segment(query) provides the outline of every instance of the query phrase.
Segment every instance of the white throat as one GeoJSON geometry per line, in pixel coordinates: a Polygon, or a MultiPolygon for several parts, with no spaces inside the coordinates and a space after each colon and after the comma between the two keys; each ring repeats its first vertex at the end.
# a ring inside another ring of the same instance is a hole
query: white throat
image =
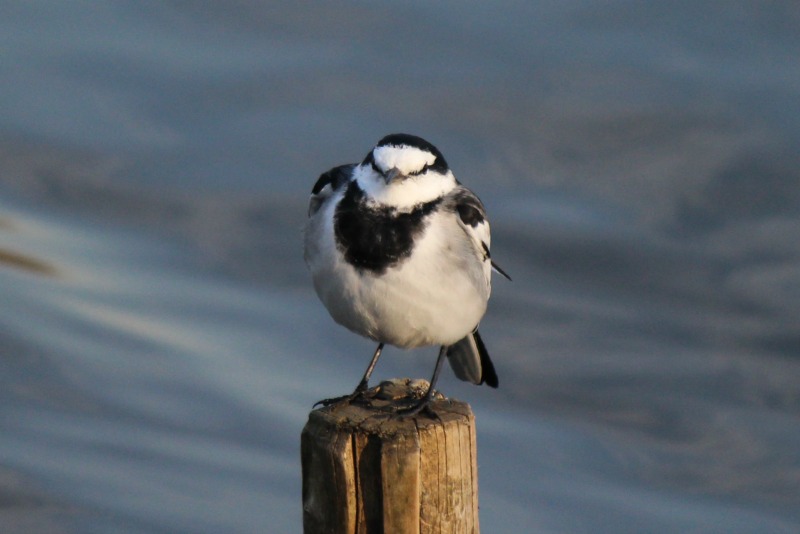
{"type": "Polygon", "coordinates": [[[416,176],[410,176],[402,180],[387,185],[384,178],[372,169],[371,165],[361,165],[355,169],[354,174],[355,180],[369,199],[377,203],[395,208],[399,210],[408,210],[419,204],[434,200],[450,192],[457,184],[454,176],[449,169],[445,175],[431,170],[416,176]]]}

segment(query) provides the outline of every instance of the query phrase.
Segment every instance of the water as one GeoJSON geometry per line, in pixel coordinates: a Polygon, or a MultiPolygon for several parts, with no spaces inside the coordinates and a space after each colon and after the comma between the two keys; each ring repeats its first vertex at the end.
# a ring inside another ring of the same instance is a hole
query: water
{"type": "MultiPolygon", "coordinates": [[[[515,281],[498,280],[482,332],[497,365],[502,388],[495,391],[458,382],[448,371],[440,385],[446,394],[470,401],[479,423],[481,521],[484,532],[797,532],[800,528],[800,62],[800,9],[792,2],[571,2],[436,3],[349,3],[340,5],[176,2],[6,2],[0,9],[0,282],[5,301],[0,318],[0,532],[297,532],[301,529],[299,435],[313,401],[352,389],[373,349],[370,343],[335,326],[315,297],[302,262],[301,237],[308,191],[319,173],[337,164],[360,160],[372,144],[388,132],[407,130],[439,145],[459,178],[482,196],[493,221],[493,255],[515,281]]],[[[428,376],[436,350],[387,351],[377,376],[428,376]]]]}

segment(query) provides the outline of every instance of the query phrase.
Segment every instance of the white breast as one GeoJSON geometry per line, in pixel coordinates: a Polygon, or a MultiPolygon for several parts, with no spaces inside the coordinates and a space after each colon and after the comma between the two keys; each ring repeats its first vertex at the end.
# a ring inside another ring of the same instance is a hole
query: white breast
{"type": "Polygon", "coordinates": [[[487,273],[488,265],[476,251],[474,245],[457,222],[457,214],[436,211],[429,219],[426,229],[419,237],[410,257],[381,274],[357,270],[347,263],[335,246],[332,221],[335,202],[329,202],[309,223],[306,234],[306,256],[317,293],[335,320],[356,333],[376,340],[406,348],[428,345],[447,345],[455,343],[475,328],[485,312],[490,291],[487,273]]]}

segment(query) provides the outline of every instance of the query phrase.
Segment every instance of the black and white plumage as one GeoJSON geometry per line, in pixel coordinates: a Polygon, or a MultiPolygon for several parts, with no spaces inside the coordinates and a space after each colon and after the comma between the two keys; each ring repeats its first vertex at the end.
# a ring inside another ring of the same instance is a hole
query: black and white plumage
{"type": "Polygon", "coordinates": [[[476,328],[485,312],[491,289],[492,268],[505,275],[490,259],[490,230],[483,205],[475,195],[456,180],[439,150],[424,139],[406,134],[394,134],[385,137],[371,150],[362,163],[339,166],[321,175],[312,189],[305,235],[305,260],[311,272],[316,292],[336,322],[361,335],[379,341],[379,346],[361,382],[349,399],[363,393],[384,343],[408,349],[437,344],[441,349],[428,394],[411,412],[418,412],[429,400],[445,353],[458,379],[497,388],[498,380],[493,365],[476,328]]]}

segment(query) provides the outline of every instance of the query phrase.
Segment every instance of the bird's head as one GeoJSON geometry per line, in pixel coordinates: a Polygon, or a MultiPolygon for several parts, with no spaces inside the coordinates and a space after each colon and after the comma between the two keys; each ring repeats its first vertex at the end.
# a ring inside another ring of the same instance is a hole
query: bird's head
{"type": "Polygon", "coordinates": [[[357,178],[359,185],[371,199],[379,203],[398,208],[406,208],[435,199],[449,192],[457,183],[442,154],[434,145],[419,137],[407,134],[392,134],[383,138],[368,154],[358,169],[357,178]]]}

